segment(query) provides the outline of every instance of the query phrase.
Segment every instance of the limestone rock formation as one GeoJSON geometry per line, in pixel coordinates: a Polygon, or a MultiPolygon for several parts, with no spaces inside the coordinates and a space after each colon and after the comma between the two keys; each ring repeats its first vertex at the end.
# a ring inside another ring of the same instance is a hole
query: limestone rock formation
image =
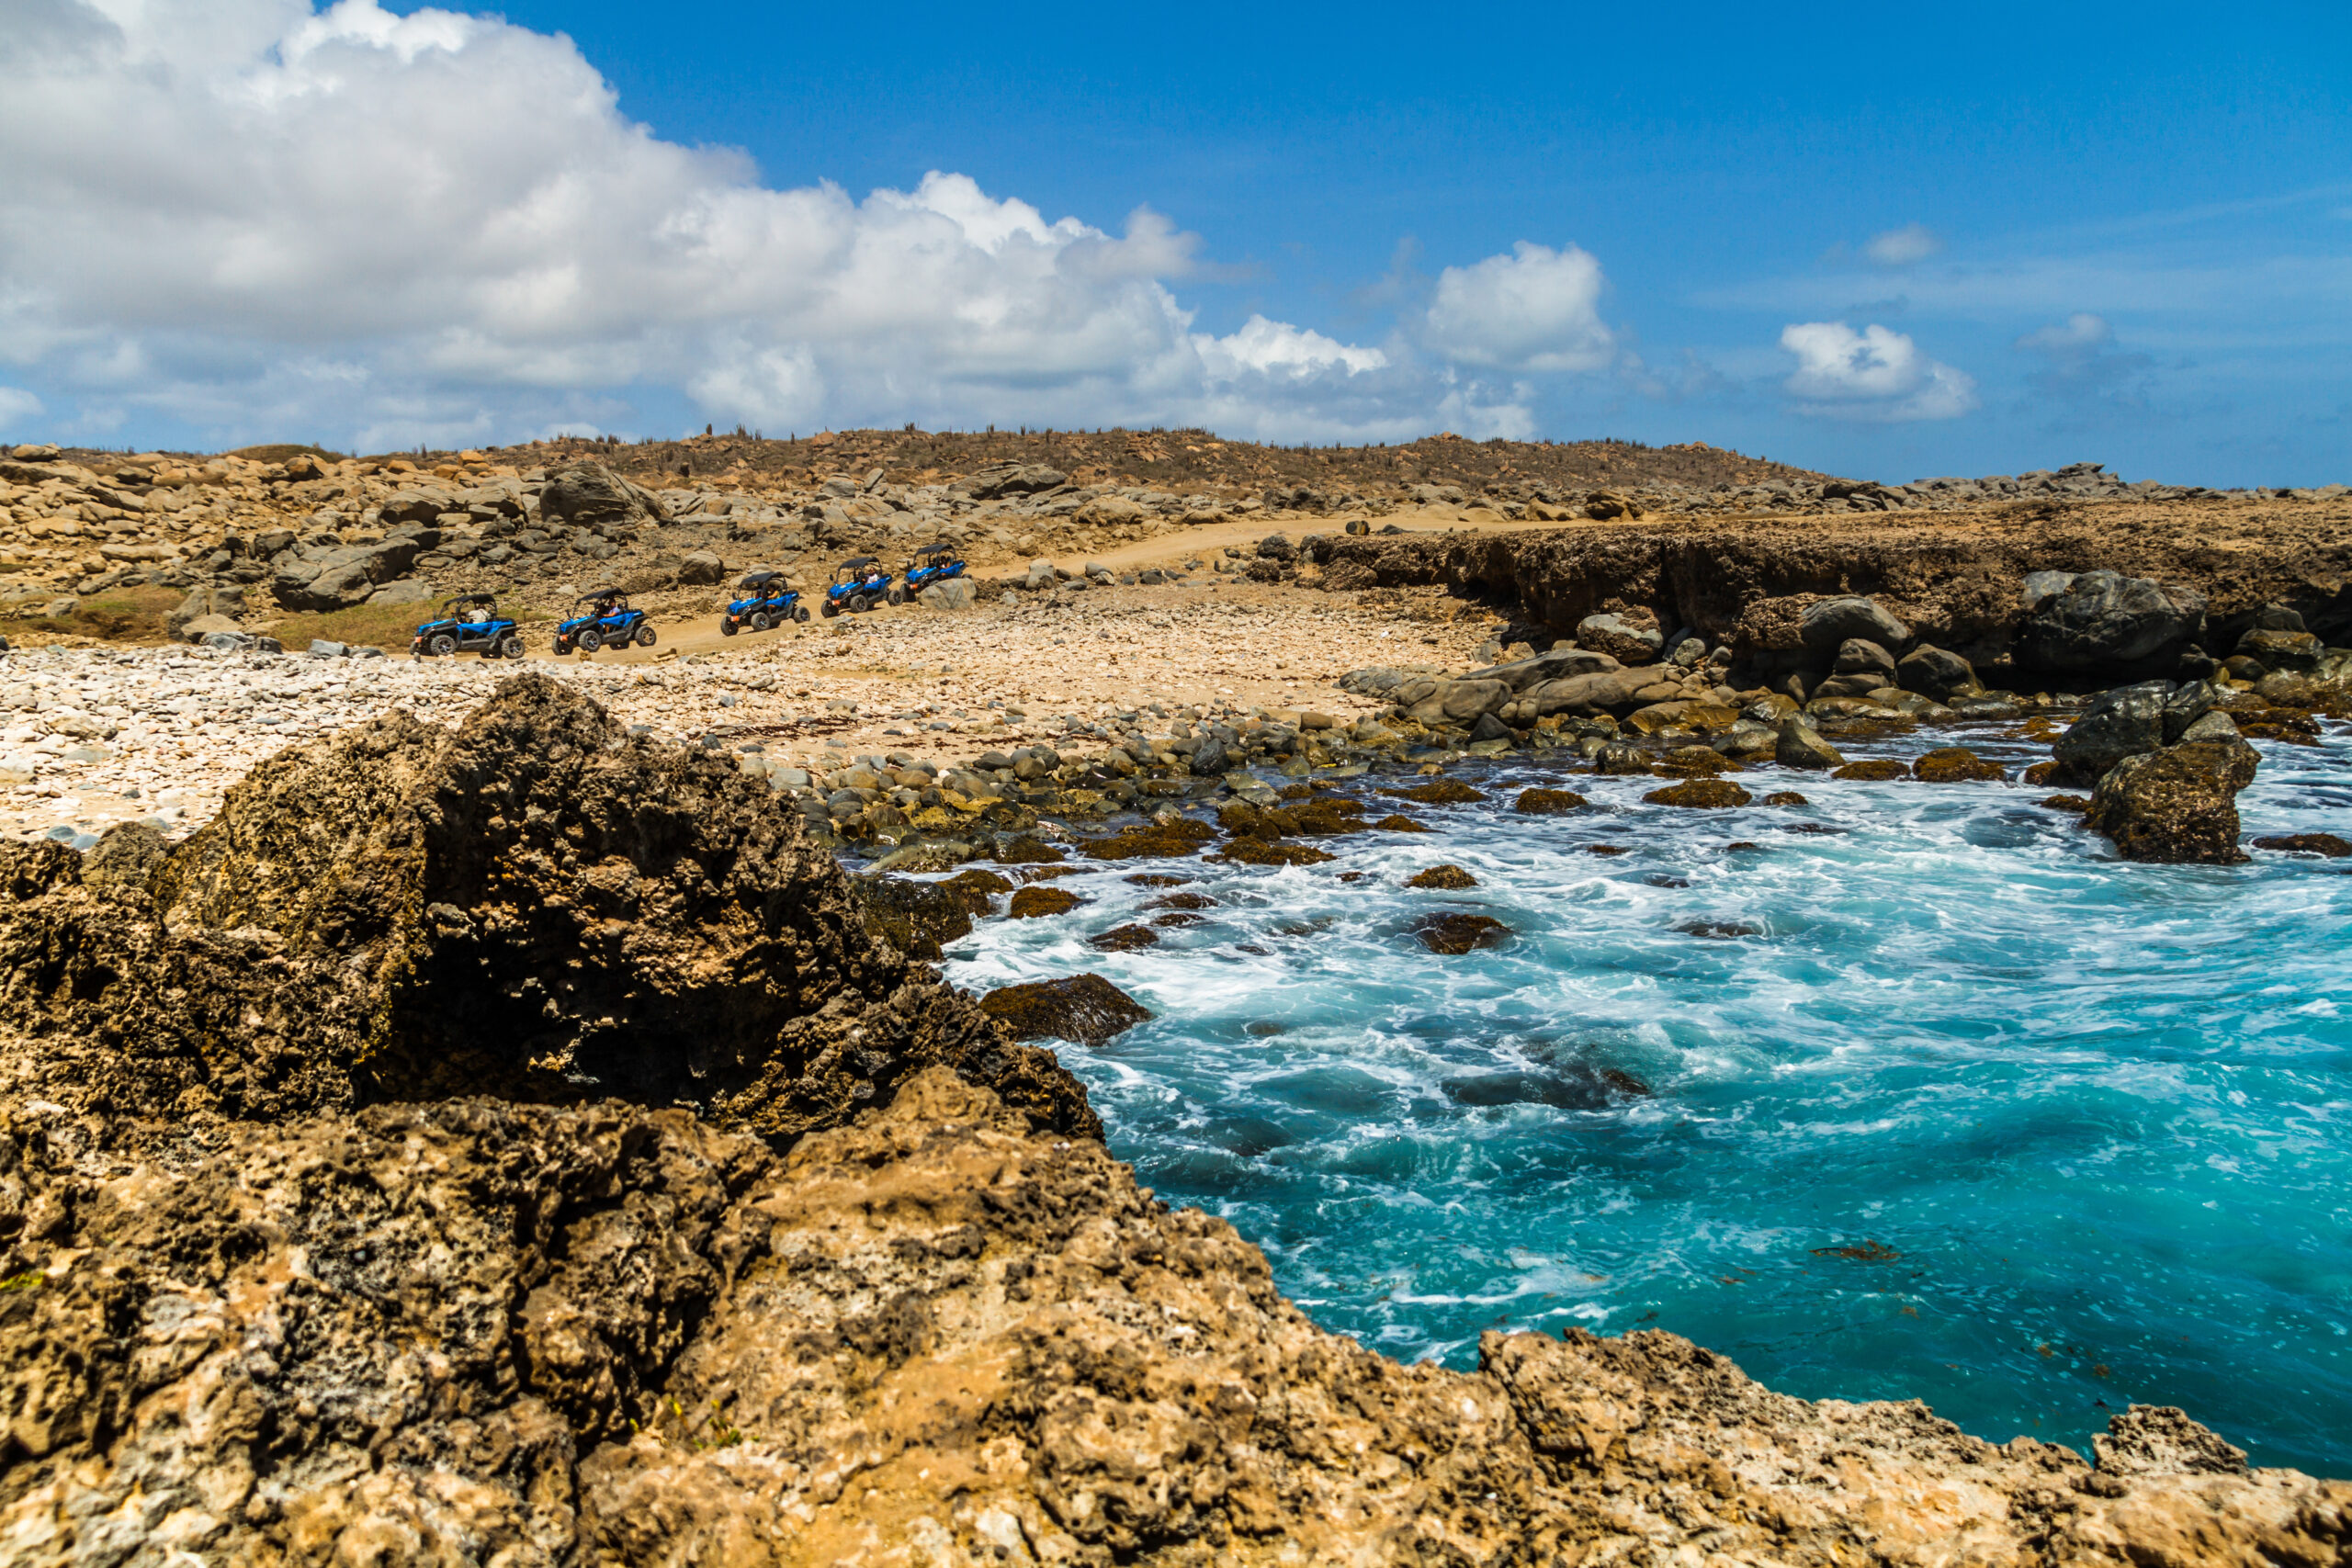
{"type": "MultiPolygon", "coordinates": [[[[2124,859],[2143,862],[2233,864],[2248,859],[2239,845],[2240,823],[2234,798],[2255,777],[2259,755],[2232,728],[2228,736],[2211,738],[2191,734],[2182,743],[2125,758],[2099,778],[2085,824],[2112,840],[2124,859]]],[[[2213,714],[2207,718],[2229,725],[2226,715],[2213,714]]]]}
{"type": "Polygon", "coordinates": [[[2023,592],[2027,613],[2018,633],[2018,655],[2030,667],[2061,672],[2113,675],[2170,672],[2181,652],[2202,630],[2207,602],[2201,592],[2104,570],[2074,574],[2048,571],[2028,574],[2023,592]]]}
{"type": "Polygon", "coordinates": [[[455,732],[397,715],[286,753],[232,791],[216,820],[145,868],[140,887],[88,886],[78,856],[53,847],[0,847],[18,895],[0,907],[0,1009],[34,1038],[62,1104],[125,1116],[279,1116],[381,1100],[489,1091],[517,1100],[566,1100],[605,1095],[693,1107],[718,1122],[787,1136],[885,1098],[898,1077],[936,1060],[978,1075],[1051,1124],[1091,1134],[1097,1125],[1079,1087],[1044,1053],[1011,1044],[977,1009],[866,936],[846,878],[767,786],[722,756],[628,737],[597,705],[544,676],[520,676],[455,732]]]}

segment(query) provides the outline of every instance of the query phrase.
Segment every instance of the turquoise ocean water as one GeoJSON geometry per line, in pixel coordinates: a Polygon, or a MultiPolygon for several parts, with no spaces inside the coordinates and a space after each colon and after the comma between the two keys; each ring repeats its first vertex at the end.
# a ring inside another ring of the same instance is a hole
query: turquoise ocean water
{"type": "MultiPolygon", "coordinates": [[[[1060,1047],[1109,1124],[1112,1147],[1165,1198],[1220,1213],[1269,1253],[1281,1286],[1321,1324],[1395,1356],[1473,1366],[1481,1330],[1666,1327],[1734,1358],[1754,1377],[1804,1397],[1921,1398],[1975,1435],[2085,1443],[2129,1402],[2180,1404],[2265,1462],[2352,1474],[2352,863],[2267,855],[2242,868],[2129,866],[2027,787],[1842,783],[1761,769],[1742,783],[1804,792],[1809,807],[1698,813],[1638,804],[1660,780],[1575,778],[1508,763],[1480,779],[1491,804],[1406,808],[1438,832],[1329,840],[1340,859],[1310,869],[1132,862],[1058,882],[1090,902],[1056,919],[991,920],[948,952],[950,978],[973,988],[1093,969],[1159,1014],[1105,1048],[1060,1047]],[[1187,874],[1217,905],[1143,952],[1102,953],[1085,942],[1165,894],[1125,880],[1148,870],[1187,874]],[[1415,918],[1450,909],[1493,915],[1516,934],[1501,948],[1440,959],[1408,934],[1415,918]],[[1510,795],[1535,782],[1578,788],[1596,808],[1564,818],[1516,817],[1510,795]],[[1455,894],[1405,890],[1403,877],[1442,860],[1468,868],[1481,885],[1455,894]]],[[[2338,733],[2316,749],[2270,745],[2241,807],[2249,834],[2326,829],[2352,838],[2352,742],[2338,733]]],[[[2030,755],[1978,736],[1978,750],[2020,765],[2030,755]]]]}

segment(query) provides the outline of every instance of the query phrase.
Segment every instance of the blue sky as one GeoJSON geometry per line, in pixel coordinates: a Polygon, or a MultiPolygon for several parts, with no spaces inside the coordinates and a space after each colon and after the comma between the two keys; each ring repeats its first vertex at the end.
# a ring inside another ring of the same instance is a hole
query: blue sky
{"type": "Polygon", "coordinates": [[[1885,479],[2103,460],[2130,476],[2232,485],[2352,480],[2352,49],[2342,6],[1871,7],[1189,8],[784,7],[520,4],[472,23],[353,0],[319,18],[298,0],[218,0],[173,24],[174,0],[31,0],[0,21],[0,64],[41,75],[0,109],[0,158],[52,173],[0,207],[0,433],[137,445],[311,435],[341,446],[503,440],[568,426],[669,434],[707,420],[754,424],[1207,423],[1236,435],[1312,441],[1461,433],[1700,440],[1885,479]]]}

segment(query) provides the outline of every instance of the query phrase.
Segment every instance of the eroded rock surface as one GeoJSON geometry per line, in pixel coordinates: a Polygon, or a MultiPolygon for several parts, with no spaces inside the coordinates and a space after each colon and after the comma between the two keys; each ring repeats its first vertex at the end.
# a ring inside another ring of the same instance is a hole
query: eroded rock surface
{"type": "Polygon", "coordinates": [[[845,879],[729,761],[628,739],[591,705],[525,679],[455,733],[395,722],[286,754],[186,845],[126,832],[86,859],[52,847],[0,857],[6,984],[0,1053],[0,1559],[34,1567],[211,1564],[2324,1564],[2352,1562],[2352,1486],[2265,1470],[2177,1410],[2118,1416],[2091,1463],[2026,1438],[1996,1448],[1912,1404],[1810,1403],[1773,1393],[1674,1335],[1487,1335],[1476,1372],[1401,1365],[1318,1329],[1276,1292],[1264,1257],[1220,1220],[1159,1203],[1101,1145],[1075,1083],[865,929],[845,879]]]}

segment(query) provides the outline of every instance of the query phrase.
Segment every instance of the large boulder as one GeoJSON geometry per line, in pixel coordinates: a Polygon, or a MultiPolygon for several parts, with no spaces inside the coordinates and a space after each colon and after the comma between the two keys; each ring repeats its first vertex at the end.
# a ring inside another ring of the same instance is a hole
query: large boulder
{"type": "Polygon", "coordinates": [[[437,539],[437,533],[399,533],[369,545],[302,545],[278,553],[272,560],[271,595],[281,607],[297,612],[336,610],[368,603],[379,587],[403,576],[430,540],[437,539]]]}
{"type": "Polygon", "coordinates": [[[2169,682],[2150,682],[2109,690],[2099,694],[2052,746],[2058,767],[2056,784],[2087,786],[2126,757],[2154,750],[2165,743],[2165,706],[2174,689],[2169,682]]]}
{"type": "Polygon", "coordinates": [[[1467,728],[1482,716],[1498,711],[1513,694],[1508,682],[1487,679],[1458,679],[1442,676],[1417,676],[1401,682],[1391,694],[1400,715],[1424,724],[1444,724],[1467,728]]]}
{"type": "MultiPolygon", "coordinates": [[[[2240,863],[2248,858],[2239,845],[2241,826],[2234,797],[2254,779],[2259,758],[2254,748],[2233,734],[2213,734],[2122,759],[2098,781],[2085,824],[2111,839],[2124,860],[2153,863],[2240,863]]],[[[2216,713],[2199,722],[2228,724],[2227,716],[2216,713]]]]}
{"type": "Polygon", "coordinates": [[[975,1074],[1045,1121],[1091,1134],[1098,1126],[1079,1086],[1046,1055],[1012,1045],[975,1008],[897,953],[871,942],[845,875],[770,786],[724,755],[635,737],[594,702],[541,674],[515,677],[453,732],[399,713],[279,755],[231,790],[215,819],[172,851],[141,905],[89,898],[66,864],[36,866],[42,887],[0,904],[0,1015],[38,1032],[70,1102],[141,1117],[201,1108],[268,1118],[371,1101],[478,1093],[554,1100],[617,1097],[660,1106],[690,1105],[716,1122],[784,1139],[853,1112],[928,1062],[975,1074]]]}
{"type": "Polygon", "coordinates": [[[1912,642],[1912,631],[1903,621],[1868,597],[1848,596],[1820,600],[1805,607],[1800,618],[1800,636],[1805,648],[1821,657],[1834,657],[1842,645],[1856,638],[1898,653],[1912,642]]]}
{"type": "Polygon", "coordinates": [[[1828,771],[1845,766],[1848,760],[1799,716],[1791,715],[1782,719],[1777,733],[1773,760],[1781,766],[1812,771],[1828,771]]]}
{"type": "Polygon", "coordinates": [[[1631,710],[1643,705],[1643,694],[1661,682],[1661,672],[1655,667],[1629,669],[1618,668],[1537,682],[1522,689],[1500,713],[1507,722],[1528,724],[1557,713],[1581,717],[1631,710]]]}
{"type": "Polygon", "coordinates": [[[1009,460],[988,465],[975,471],[968,479],[969,491],[976,499],[988,500],[1055,489],[1067,481],[1064,472],[1041,464],[1022,463],[1009,460]]]}
{"type": "Polygon", "coordinates": [[[1623,663],[1639,665],[1655,660],[1665,640],[1653,614],[1643,608],[1623,612],[1596,614],[1586,617],[1577,626],[1575,640],[1580,648],[1601,652],[1623,663]]]}
{"type": "Polygon", "coordinates": [[[725,581],[728,572],[719,555],[707,551],[688,552],[680,561],[676,581],[683,586],[700,586],[716,585],[725,581]]]}
{"type": "Polygon", "coordinates": [[[977,601],[976,592],[970,579],[958,577],[933,582],[922,589],[917,595],[919,602],[925,606],[935,610],[951,611],[973,608],[977,601]]]}
{"type": "Polygon", "coordinates": [[[2100,570],[2078,574],[2038,572],[2027,576],[2022,596],[2026,612],[2015,637],[2015,658],[2028,667],[2059,673],[2116,675],[2170,673],[2182,652],[2203,631],[2206,602],[2197,591],[2100,570]]]}
{"type": "Polygon", "coordinates": [[[1940,701],[1984,689],[1970,661],[1960,655],[1928,644],[1921,644],[1896,663],[1896,678],[1900,687],[1940,701]]]}
{"type": "Polygon", "coordinates": [[[198,643],[207,633],[217,630],[237,631],[248,607],[243,587],[232,584],[201,584],[191,590],[185,601],[165,617],[166,632],[175,639],[198,643]],[[191,630],[200,622],[206,623],[201,629],[191,630]]]}
{"type": "Polygon", "coordinates": [[[1102,526],[1127,525],[1140,522],[1149,514],[1142,505],[1123,496],[1109,494],[1096,497],[1081,504],[1075,516],[1082,524],[1102,526]]]}
{"type": "Polygon", "coordinates": [[[1622,667],[1619,660],[1608,654],[1587,649],[1563,648],[1525,659],[1491,666],[1477,671],[1480,679],[1503,681],[1515,694],[1540,682],[1579,675],[1615,671],[1622,667]]]}
{"type": "Polygon", "coordinates": [[[635,526],[666,520],[667,514],[661,499],[652,492],[624,479],[599,463],[582,462],[559,469],[550,477],[540,496],[539,511],[542,521],[564,525],[611,528],[635,526]]]}
{"type": "Polygon", "coordinates": [[[1089,972],[1058,979],[1023,983],[999,987],[980,998],[981,1009],[1002,1022],[1015,1039],[1059,1039],[1092,1046],[1102,1046],[1126,1030],[1152,1019],[1149,1010],[1100,975],[1089,972]]]}

